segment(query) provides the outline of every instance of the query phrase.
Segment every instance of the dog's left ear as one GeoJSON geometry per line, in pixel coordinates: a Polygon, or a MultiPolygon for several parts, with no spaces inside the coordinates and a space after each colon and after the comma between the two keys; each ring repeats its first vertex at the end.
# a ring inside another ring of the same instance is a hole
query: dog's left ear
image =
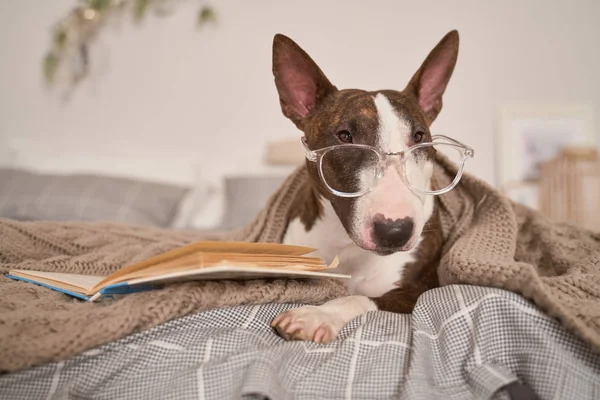
{"type": "Polygon", "coordinates": [[[272,65],[275,82],[278,93],[283,114],[291,120],[298,128],[302,129],[303,121],[318,104],[323,99],[328,95],[337,90],[330,82],[310,56],[291,39],[281,34],[276,34],[273,41],[273,56],[272,65]]]}
{"type": "Polygon", "coordinates": [[[457,60],[459,45],[459,36],[457,31],[453,30],[446,35],[429,54],[419,69],[412,78],[404,91],[415,96],[421,109],[426,115],[430,124],[435,119],[441,110],[442,106],[442,97],[444,93],[452,74],[457,60]]]}

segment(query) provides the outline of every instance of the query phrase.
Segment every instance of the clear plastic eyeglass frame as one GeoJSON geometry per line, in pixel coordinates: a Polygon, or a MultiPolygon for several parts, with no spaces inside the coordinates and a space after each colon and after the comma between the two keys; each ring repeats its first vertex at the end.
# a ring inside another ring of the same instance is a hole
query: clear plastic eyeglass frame
{"type": "Polygon", "coordinates": [[[459,182],[462,176],[466,161],[474,156],[474,149],[452,138],[442,135],[434,135],[431,142],[421,143],[414,145],[402,152],[390,153],[384,152],[372,146],[359,144],[343,144],[331,146],[315,150],[311,150],[307,145],[306,137],[302,137],[302,142],[305,148],[307,160],[317,163],[320,178],[328,190],[336,196],[349,198],[362,196],[374,188],[378,180],[383,176],[384,168],[391,160],[396,159],[400,164],[400,177],[409,189],[418,194],[427,195],[440,195],[448,192],[454,188],[459,182]],[[361,148],[372,151],[378,157],[377,172],[375,177],[371,186],[359,192],[349,193],[339,191],[332,188],[327,182],[324,176],[323,167],[323,158],[328,152],[342,147],[346,148],[350,146],[357,148],[361,148]],[[450,185],[444,188],[437,190],[421,190],[412,186],[409,182],[405,172],[406,171],[405,164],[410,155],[417,150],[434,146],[448,146],[457,150],[460,154],[460,160],[457,164],[457,172],[456,176],[450,185]]]}

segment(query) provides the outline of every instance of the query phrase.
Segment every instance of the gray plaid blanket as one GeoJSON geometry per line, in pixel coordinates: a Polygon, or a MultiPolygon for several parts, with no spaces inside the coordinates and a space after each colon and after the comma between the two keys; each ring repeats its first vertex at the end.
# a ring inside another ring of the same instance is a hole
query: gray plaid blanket
{"type": "Polygon", "coordinates": [[[342,331],[339,340],[327,345],[299,342],[284,342],[268,325],[279,312],[299,305],[273,304],[219,309],[187,316],[84,353],[65,362],[54,363],[0,377],[0,399],[7,399],[311,399],[534,399],[600,399],[600,356],[520,296],[502,290],[470,286],[449,286],[429,291],[422,296],[412,315],[372,312],[354,321],[342,331]]]}

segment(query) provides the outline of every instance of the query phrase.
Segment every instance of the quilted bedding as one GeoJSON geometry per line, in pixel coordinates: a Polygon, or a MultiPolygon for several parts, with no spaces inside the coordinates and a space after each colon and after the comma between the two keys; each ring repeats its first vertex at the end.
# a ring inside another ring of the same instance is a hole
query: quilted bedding
{"type": "Polygon", "coordinates": [[[339,339],[327,345],[299,342],[284,342],[268,325],[275,315],[298,304],[265,304],[216,309],[186,316],[151,329],[93,349],[69,359],[6,375],[0,377],[0,399],[386,399],[390,398],[409,399],[600,399],[600,356],[587,345],[522,297],[504,290],[472,286],[450,285],[423,294],[412,316],[377,311],[356,319],[343,330],[339,339]]]}

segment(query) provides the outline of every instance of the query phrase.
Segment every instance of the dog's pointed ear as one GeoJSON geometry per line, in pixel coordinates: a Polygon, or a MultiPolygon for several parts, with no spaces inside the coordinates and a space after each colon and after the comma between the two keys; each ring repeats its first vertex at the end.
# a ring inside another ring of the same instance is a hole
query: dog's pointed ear
{"type": "Polygon", "coordinates": [[[293,40],[281,34],[276,34],[273,41],[273,55],[272,66],[274,78],[283,114],[294,122],[297,127],[301,128],[304,119],[318,104],[325,97],[337,89],[330,82],[321,70],[305,51],[298,46],[293,40]]]}
{"type": "Polygon", "coordinates": [[[442,97],[453,72],[457,59],[459,47],[459,36],[457,31],[453,30],[446,35],[429,54],[419,69],[412,78],[405,90],[415,96],[420,107],[426,115],[430,124],[435,119],[441,110],[442,106],[442,97]]]}

